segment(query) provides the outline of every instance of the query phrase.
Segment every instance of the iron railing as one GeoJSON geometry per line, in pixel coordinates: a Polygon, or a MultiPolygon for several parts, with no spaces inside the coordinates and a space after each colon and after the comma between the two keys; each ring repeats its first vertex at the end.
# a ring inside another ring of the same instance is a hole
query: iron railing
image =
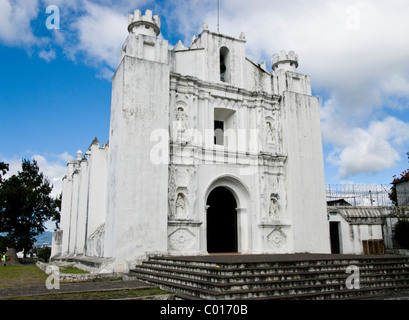
{"type": "MultiPolygon", "coordinates": [[[[327,201],[332,203],[335,205],[348,205],[357,206],[391,206],[395,205],[388,195],[391,193],[391,187],[384,185],[349,184],[326,184],[326,197],[327,201]]],[[[409,194],[405,195],[399,195],[402,197],[409,196],[409,194]]]]}

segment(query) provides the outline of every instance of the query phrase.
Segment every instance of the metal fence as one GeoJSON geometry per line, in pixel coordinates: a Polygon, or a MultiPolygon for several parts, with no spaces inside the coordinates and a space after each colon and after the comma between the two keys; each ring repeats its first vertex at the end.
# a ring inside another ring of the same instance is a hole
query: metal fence
{"type": "Polygon", "coordinates": [[[390,206],[394,205],[394,204],[389,197],[389,193],[391,192],[391,186],[379,185],[351,184],[326,184],[326,200],[331,203],[335,205],[342,205],[363,206],[390,206]]]}

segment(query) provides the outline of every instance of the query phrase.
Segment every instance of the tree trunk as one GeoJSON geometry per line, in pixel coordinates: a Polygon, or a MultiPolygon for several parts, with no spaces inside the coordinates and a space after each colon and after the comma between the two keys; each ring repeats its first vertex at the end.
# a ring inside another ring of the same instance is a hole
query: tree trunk
{"type": "Polygon", "coordinates": [[[10,258],[10,260],[6,262],[6,265],[20,265],[20,263],[17,257],[17,254],[15,248],[8,248],[7,253],[7,254],[10,258]]]}

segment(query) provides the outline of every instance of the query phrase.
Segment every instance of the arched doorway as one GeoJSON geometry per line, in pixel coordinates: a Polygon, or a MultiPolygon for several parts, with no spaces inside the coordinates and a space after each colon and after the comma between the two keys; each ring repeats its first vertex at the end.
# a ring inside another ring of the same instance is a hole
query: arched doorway
{"type": "Polygon", "coordinates": [[[207,250],[209,253],[228,252],[238,252],[237,233],[237,212],[236,210],[237,206],[236,199],[229,189],[222,187],[217,187],[211,191],[207,199],[207,250]]]}

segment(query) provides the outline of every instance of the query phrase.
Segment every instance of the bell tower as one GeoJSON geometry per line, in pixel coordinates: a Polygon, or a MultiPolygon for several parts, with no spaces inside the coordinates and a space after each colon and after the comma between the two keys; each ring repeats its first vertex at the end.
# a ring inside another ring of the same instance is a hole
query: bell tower
{"type": "Polygon", "coordinates": [[[325,183],[322,144],[320,125],[319,103],[318,98],[311,95],[311,88],[310,77],[297,72],[298,64],[298,56],[292,51],[281,51],[279,55],[274,53],[271,62],[273,71],[272,76],[276,83],[275,90],[281,97],[280,101],[282,114],[284,148],[287,155],[286,168],[287,179],[286,183],[288,214],[292,222],[292,228],[294,236],[294,252],[329,252],[329,233],[326,210],[325,193],[325,183]],[[320,232],[311,232],[311,230],[320,230],[320,232]]]}
{"type": "Polygon", "coordinates": [[[118,271],[126,268],[126,261],[141,259],[148,252],[165,252],[167,248],[167,184],[161,182],[168,181],[168,167],[166,161],[160,162],[151,159],[151,154],[158,142],[158,133],[168,132],[169,120],[169,82],[170,72],[168,62],[168,41],[157,38],[160,33],[160,20],[158,16],[152,16],[152,12],[148,9],[143,16],[137,9],[128,19],[128,28],[129,34],[121,50],[121,60],[112,81],[112,92],[107,185],[107,210],[104,255],[115,258],[118,271]]]}
{"type": "Polygon", "coordinates": [[[168,42],[165,40],[161,40],[157,38],[159,36],[161,23],[158,15],[152,16],[152,10],[146,10],[145,15],[142,15],[140,10],[135,10],[134,14],[130,14],[128,17],[128,30],[129,34],[122,48],[121,55],[121,61],[125,55],[157,62],[166,63],[168,62],[168,42]]]}

